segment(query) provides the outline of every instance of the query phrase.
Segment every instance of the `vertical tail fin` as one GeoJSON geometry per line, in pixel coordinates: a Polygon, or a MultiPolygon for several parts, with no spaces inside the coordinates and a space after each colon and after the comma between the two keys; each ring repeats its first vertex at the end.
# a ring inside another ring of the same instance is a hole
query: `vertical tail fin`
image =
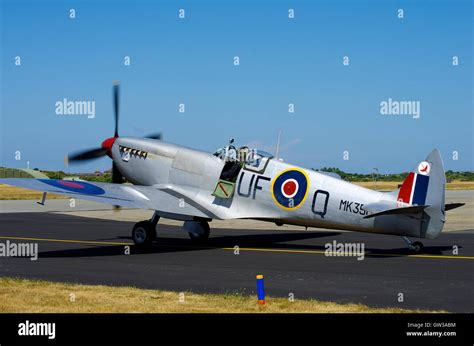
{"type": "Polygon", "coordinates": [[[422,237],[432,239],[436,237],[441,233],[445,220],[445,187],[446,181],[443,162],[440,154],[438,150],[434,149],[428,156],[425,161],[420,162],[416,170],[409,173],[399,190],[397,198],[399,202],[405,203],[409,205],[425,205],[428,207],[424,210],[420,233],[422,237]]]}

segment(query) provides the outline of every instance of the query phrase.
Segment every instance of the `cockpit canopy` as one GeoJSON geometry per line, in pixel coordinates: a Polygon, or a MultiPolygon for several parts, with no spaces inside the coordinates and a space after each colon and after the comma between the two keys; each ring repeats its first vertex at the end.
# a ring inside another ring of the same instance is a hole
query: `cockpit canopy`
{"type": "Polygon", "coordinates": [[[273,155],[265,151],[257,149],[250,149],[245,146],[243,146],[237,149],[232,145],[228,145],[230,146],[223,147],[217,150],[213,155],[225,161],[235,161],[243,163],[247,166],[249,165],[251,166],[258,167],[262,159],[265,158],[270,159],[274,157],[273,155]]]}
{"type": "MultiPolygon", "coordinates": [[[[219,158],[223,163],[223,169],[220,176],[220,180],[234,185],[241,169],[263,174],[269,162],[273,157],[270,153],[256,149],[251,149],[246,146],[243,146],[238,149],[232,145],[233,141],[231,141],[228,146],[218,149],[213,155],[219,158]]],[[[216,187],[217,191],[218,187],[216,187]]]]}
{"type": "Polygon", "coordinates": [[[247,170],[260,173],[264,172],[269,160],[273,158],[273,155],[269,153],[262,150],[256,149],[251,149],[246,146],[243,146],[237,149],[236,147],[231,144],[227,146],[219,149],[213,155],[223,160],[226,164],[232,162],[237,165],[247,170]]]}

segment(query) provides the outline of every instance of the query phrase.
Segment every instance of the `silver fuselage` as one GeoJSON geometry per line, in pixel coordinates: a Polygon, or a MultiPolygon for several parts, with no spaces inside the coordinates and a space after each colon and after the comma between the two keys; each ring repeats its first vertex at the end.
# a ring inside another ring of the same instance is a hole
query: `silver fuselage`
{"type": "MultiPolygon", "coordinates": [[[[224,200],[214,197],[212,193],[219,178],[225,162],[212,154],[157,140],[121,137],[116,140],[112,148],[112,157],[122,174],[131,182],[137,185],[154,186],[162,186],[168,184],[181,187],[210,211],[209,218],[228,219],[258,219],[279,223],[305,226],[420,237],[420,221],[409,217],[398,217],[395,223],[393,217],[387,216],[366,219],[364,205],[382,201],[396,205],[396,195],[372,190],[311,170],[306,169],[270,158],[261,172],[244,168],[240,172],[237,179],[235,193],[231,200],[224,200]],[[279,173],[290,168],[301,170],[307,174],[309,185],[305,199],[297,208],[289,210],[277,205],[272,193],[272,183],[279,173]]],[[[180,203],[178,198],[174,203],[180,203]]]]}

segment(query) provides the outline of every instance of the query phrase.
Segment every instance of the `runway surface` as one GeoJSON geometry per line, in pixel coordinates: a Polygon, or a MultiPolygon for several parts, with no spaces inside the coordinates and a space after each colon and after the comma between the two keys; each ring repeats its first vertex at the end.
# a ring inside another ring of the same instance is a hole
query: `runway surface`
{"type": "Polygon", "coordinates": [[[337,231],[310,231],[214,228],[211,222],[211,239],[204,245],[195,245],[189,239],[187,233],[177,226],[159,224],[158,240],[150,252],[140,252],[132,246],[130,255],[125,255],[125,246],[132,244],[130,237],[133,222],[89,218],[53,213],[0,213],[0,244],[8,241],[38,243],[40,255],[36,262],[26,258],[0,258],[0,275],[92,284],[123,285],[168,290],[216,293],[235,292],[255,294],[255,274],[264,274],[267,296],[287,296],[291,293],[297,298],[311,298],[346,303],[361,303],[376,307],[392,307],[469,312],[474,312],[474,230],[453,231],[443,234],[436,240],[425,240],[425,255],[409,256],[404,242],[399,237],[337,231]],[[333,241],[349,243],[365,243],[365,259],[360,261],[355,257],[328,257],[324,255],[325,244],[333,241]],[[459,255],[453,255],[452,245],[459,246],[459,255]],[[241,254],[234,254],[234,246],[239,246],[241,254]],[[399,293],[403,294],[403,302],[399,302],[399,293]]]}

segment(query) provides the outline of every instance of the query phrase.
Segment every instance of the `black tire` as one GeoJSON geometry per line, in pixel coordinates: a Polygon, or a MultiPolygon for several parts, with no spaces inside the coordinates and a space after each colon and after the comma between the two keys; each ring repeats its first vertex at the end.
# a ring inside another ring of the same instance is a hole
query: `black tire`
{"type": "Polygon", "coordinates": [[[156,238],[156,234],[155,230],[148,221],[142,221],[135,224],[133,228],[132,235],[132,239],[136,246],[143,247],[151,247],[152,241],[156,238]]]}
{"type": "Polygon", "coordinates": [[[204,241],[208,239],[210,234],[210,227],[208,223],[209,222],[203,221],[201,223],[202,228],[203,226],[204,231],[202,234],[198,235],[194,234],[195,233],[188,232],[190,239],[196,242],[200,242],[204,241]]]}
{"type": "Polygon", "coordinates": [[[424,248],[424,246],[421,242],[417,241],[411,244],[411,250],[413,253],[417,253],[417,254],[422,252],[424,248]]]}

